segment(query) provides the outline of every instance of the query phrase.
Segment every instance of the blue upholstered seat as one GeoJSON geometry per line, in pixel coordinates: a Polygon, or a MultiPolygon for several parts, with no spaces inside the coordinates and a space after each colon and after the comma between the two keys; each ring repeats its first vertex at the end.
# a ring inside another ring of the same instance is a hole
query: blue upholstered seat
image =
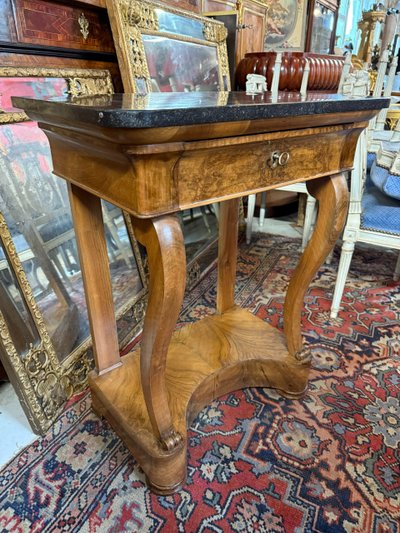
{"type": "Polygon", "coordinates": [[[396,200],[400,200],[400,176],[398,175],[391,174],[390,170],[380,166],[377,160],[375,160],[370,171],[370,177],[373,184],[383,193],[396,200]]]}
{"type": "Polygon", "coordinates": [[[371,230],[398,235],[400,236],[400,200],[394,199],[380,191],[376,186],[369,184],[364,192],[361,205],[362,205],[361,228],[371,230]]]}
{"type": "Polygon", "coordinates": [[[367,155],[367,171],[370,171],[376,159],[376,153],[370,152],[368,152],[367,155]]]}

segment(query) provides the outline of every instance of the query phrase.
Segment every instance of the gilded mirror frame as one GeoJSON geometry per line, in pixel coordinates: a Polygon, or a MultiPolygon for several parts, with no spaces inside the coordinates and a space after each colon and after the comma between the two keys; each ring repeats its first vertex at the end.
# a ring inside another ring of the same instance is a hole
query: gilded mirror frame
{"type": "Polygon", "coordinates": [[[143,41],[143,36],[152,35],[215,48],[217,55],[219,86],[221,91],[226,91],[230,89],[228,58],[226,44],[227,31],[223,23],[186,11],[174,8],[161,3],[136,0],[107,0],[107,7],[125,93],[133,93],[152,92],[152,84],[143,41]],[[165,32],[160,30],[157,14],[158,10],[199,22],[202,26],[202,38],[198,38],[181,34],[165,32]]]}
{"type": "MultiPolygon", "coordinates": [[[[70,396],[83,390],[87,385],[87,375],[94,365],[90,350],[92,343],[90,336],[82,342],[61,362],[58,357],[19,256],[9,228],[2,212],[0,212],[0,242],[25,306],[32,318],[39,341],[34,347],[32,343],[23,358],[18,353],[4,315],[0,309],[0,358],[10,379],[33,430],[38,433],[44,433],[53,422],[70,396]]],[[[29,78],[41,77],[50,78],[62,78],[66,80],[69,94],[77,97],[98,94],[108,95],[114,93],[110,73],[106,70],[73,69],[69,68],[0,67],[0,78],[24,77],[29,78]]],[[[146,275],[139,248],[133,232],[129,217],[124,215],[125,224],[143,288],[115,311],[117,319],[129,313],[134,319],[135,325],[121,342],[122,346],[141,329],[147,289],[146,275]]],[[[23,111],[7,111],[0,109],[0,125],[11,124],[30,121],[23,111]]]]}
{"type": "MultiPolygon", "coordinates": [[[[107,8],[117,54],[119,67],[125,93],[146,94],[153,91],[153,87],[143,40],[143,35],[165,37],[179,41],[211,47],[216,51],[218,75],[218,84],[221,89],[221,98],[225,99],[230,88],[230,78],[228,56],[226,43],[227,33],[225,25],[221,22],[154,1],[136,0],[106,0],[107,8]],[[186,19],[202,29],[201,38],[161,31],[157,15],[157,10],[186,19]]],[[[187,289],[193,287],[206,272],[210,266],[210,257],[215,256],[212,261],[216,259],[217,240],[213,239],[202,247],[192,258],[188,259],[187,270],[187,289]]]]}

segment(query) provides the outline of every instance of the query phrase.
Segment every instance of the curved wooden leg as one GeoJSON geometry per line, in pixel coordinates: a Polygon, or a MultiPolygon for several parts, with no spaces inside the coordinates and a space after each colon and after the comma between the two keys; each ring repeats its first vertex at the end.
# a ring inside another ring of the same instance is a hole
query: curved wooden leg
{"type": "Polygon", "coordinates": [[[148,304],[145,319],[140,354],[141,382],[146,405],[151,423],[156,436],[166,450],[171,451],[182,442],[182,436],[174,429],[169,405],[165,380],[166,357],[171,338],[181,307],[184,295],[186,276],[186,260],[183,236],[177,215],[173,214],[160,217],[156,219],[138,219],[131,217],[137,239],[146,247],[148,256],[150,279],[148,304]]]}
{"type": "Polygon", "coordinates": [[[332,177],[321,178],[307,182],[307,191],[319,201],[319,212],[314,232],[302,256],[289,284],[284,307],[284,329],[289,353],[301,362],[310,359],[310,353],[303,349],[301,330],[301,314],[303,307],[305,294],[310,283],[334,246],[344,226],[348,208],[348,189],[345,174],[339,174],[332,177]]]}

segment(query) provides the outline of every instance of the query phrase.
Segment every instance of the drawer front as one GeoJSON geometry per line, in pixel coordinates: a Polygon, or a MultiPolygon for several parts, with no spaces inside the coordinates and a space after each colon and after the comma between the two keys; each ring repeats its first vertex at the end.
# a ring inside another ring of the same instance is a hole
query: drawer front
{"type": "Polygon", "coordinates": [[[46,46],[106,52],[114,52],[114,46],[106,11],[75,7],[38,0],[13,0],[17,35],[17,42],[46,46]]]}
{"type": "Polygon", "coordinates": [[[276,186],[295,181],[337,173],[344,169],[352,167],[355,147],[360,130],[352,130],[332,133],[266,141],[210,149],[184,152],[175,168],[175,183],[178,183],[179,197],[179,204],[181,208],[210,199],[222,199],[276,186]]]}

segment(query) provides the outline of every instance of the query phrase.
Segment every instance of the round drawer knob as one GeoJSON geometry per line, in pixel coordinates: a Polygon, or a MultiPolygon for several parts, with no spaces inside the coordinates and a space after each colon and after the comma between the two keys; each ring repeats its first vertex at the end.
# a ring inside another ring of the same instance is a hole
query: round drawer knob
{"type": "Polygon", "coordinates": [[[290,156],[289,152],[285,152],[275,151],[271,154],[271,156],[267,163],[269,167],[273,169],[278,167],[279,166],[286,166],[290,160],[290,156]]]}
{"type": "Polygon", "coordinates": [[[280,166],[286,166],[288,163],[290,159],[290,154],[287,152],[283,152],[279,155],[279,159],[278,162],[280,166]]]}

